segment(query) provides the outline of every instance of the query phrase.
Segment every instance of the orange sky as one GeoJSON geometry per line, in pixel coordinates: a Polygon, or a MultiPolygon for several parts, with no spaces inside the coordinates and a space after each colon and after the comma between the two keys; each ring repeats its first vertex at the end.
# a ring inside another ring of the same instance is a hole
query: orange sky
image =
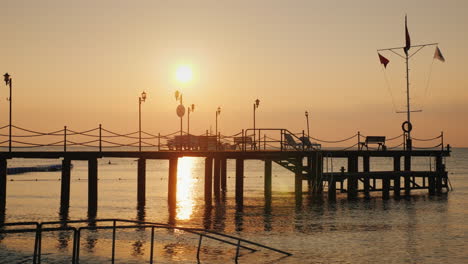
{"type": "MultiPolygon", "coordinates": [[[[444,130],[447,144],[468,147],[468,80],[466,66],[468,59],[467,11],[468,1],[377,1],[373,0],[351,1],[218,1],[19,1],[3,2],[1,20],[2,30],[0,72],[10,72],[14,81],[14,124],[37,130],[55,130],[67,125],[77,131],[102,125],[114,131],[129,132],[138,130],[138,96],[144,89],[149,95],[143,106],[143,131],[169,133],[179,129],[174,91],[182,90],[185,104],[196,104],[196,112],[191,115],[191,131],[198,134],[214,126],[216,108],[221,105],[220,128],[223,134],[234,134],[242,128],[252,127],[252,103],[258,97],[261,101],[257,114],[257,127],[280,127],[299,132],[306,128],[304,110],[310,111],[311,135],[325,139],[345,138],[359,130],[364,134],[393,136],[401,133],[400,125],[406,116],[396,113],[375,49],[404,45],[404,14],[408,14],[409,28],[413,44],[439,42],[447,63],[434,61],[428,93],[424,93],[434,50],[431,46],[417,54],[411,63],[412,85],[415,107],[425,111],[413,115],[414,137],[432,137],[444,130]],[[175,69],[181,64],[192,64],[194,80],[182,86],[174,80],[175,69]]],[[[391,60],[386,71],[397,110],[404,110],[404,62],[390,53],[384,53],[391,60]]],[[[0,124],[8,123],[8,88],[0,89],[0,124]]]]}

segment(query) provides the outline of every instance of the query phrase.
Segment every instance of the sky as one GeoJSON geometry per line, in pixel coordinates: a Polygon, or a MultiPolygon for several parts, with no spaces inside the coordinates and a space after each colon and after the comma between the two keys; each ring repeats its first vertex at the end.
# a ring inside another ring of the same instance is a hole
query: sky
{"type": "MultiPolygon", "coordinates": [[[[190,117],[191,133],[200,134],[215,127],[216,108],[220,106],[219,127],[222,134],[231,135],[253,126],[253,103],[257,98],[261,101],[256,113],[256,126],[266,128],[286,128],[297,133],[307,129],[304,111],[309,111],[311,136],[331,140],[345,138],[359,131],[366,135],[385,135],[389,137],[401,134],[401,124],[407,117],[394,112],[405,108],[405,62],[392,53],[382,52],[391,61],[384,71],[377,57],[377,49],[404,46],[404,18],[407,13],[412,44],[437,43],[446,59],[445,63],[432,60],[435,46],[424,48],[410,60],[411,100],[415,108],[424,112],[412,114],[413,137],[426,138],[436,136],[444,130],[445,142],[458,147],[468,147],[468,72],[465,64],[468,59],[467,11],[468,2],[463,0],[446,0],[381,1],[371,0],[341,1],[256,0],[206,1],[149,0],[145,1],[94,0],[67,1],[59,0],[29,1],[2,1],[0,56],[0,72],[7,72],[13,77],[13,123],[18,126],[41,131],[59,130],[65,125],[75,130],[85,130],[102,124],[105,128],[123,133],[138,131],[138,98],[143,90],[149,96],[142,106],[142,130],[164,134],[179,130],[174,91],[182,91],[185,105],[196,104],[196,110],[190,117]],[[176,81],[175,72],[180,65],[189,65],[193,71],[193,81],[184,84],[176,81]]],[[[8,124],[8,88],[2,84],[0,91],[0,124],[8,124]]]]}

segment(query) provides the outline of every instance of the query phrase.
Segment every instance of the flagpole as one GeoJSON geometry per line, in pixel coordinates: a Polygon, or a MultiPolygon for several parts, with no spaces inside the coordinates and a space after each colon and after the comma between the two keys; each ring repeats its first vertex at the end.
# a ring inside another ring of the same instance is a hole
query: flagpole
{"type": "MultiPolygon", "coordinates": [[[[410,119],[410,115],[411,111],[410,106],[410,98],[409,79],[409,58],[408,53],[407,51],[405,55],[406,63],[406,75],[407,83],[406,81],[407,91],[407,120],[409,126],[411,124],[410,119]]],[[[406,145],[408,150],[410,150],[412,149],[411,138],[411,129],[408,129],[407,134],[407,140],[406,145]]]]}

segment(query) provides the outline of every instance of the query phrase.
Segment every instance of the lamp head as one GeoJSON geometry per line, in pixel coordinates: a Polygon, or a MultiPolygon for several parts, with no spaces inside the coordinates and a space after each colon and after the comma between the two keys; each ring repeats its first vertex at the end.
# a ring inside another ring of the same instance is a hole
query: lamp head
{"type": "Polygon", "coordinates": [[[147,96],[146,92],[143,91],[141,95],[141,100],[144,102],[146,100],[147,96]]]}
{"type": "Polygon", "coordinates": [[[217,109],[217,114],[219,115],[221,111],[221,108],[219,106],[217,109]]]}
{"type": "Polygon", "coordinates": [[[305,111],[305,116],[308,117],[308,111],[305,111]]]}
{"type": "Polygon", "coordinates": [[[256,99],[255,102],[256,107],[258,108],[260,101],[259,99],[256,99]]]}
{"type": "Polygon", "coordinates": [[[11,79],[9,74],[7,73],[5,73],[4,76],[4,80],[7,85],[8,85],[11,79]]]}
{"type": "Polygon", "coordinates": [[[177,89],[175,92],[175,97],[176,101],[179,100],[180,94],[180,93],[177,89]]]}
{"type": "Polygon", "coordinates": [[[193,112],[195,109],[195,105],[193,103],[191,106],[191,111],[193,112]]]}

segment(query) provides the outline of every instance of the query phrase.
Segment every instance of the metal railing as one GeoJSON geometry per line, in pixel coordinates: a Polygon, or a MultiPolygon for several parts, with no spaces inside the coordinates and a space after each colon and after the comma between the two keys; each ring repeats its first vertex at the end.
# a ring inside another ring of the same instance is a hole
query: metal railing
{"type": "Polygon", "coordinates": [[[199,236],[196,258],[199,262],[203,238],[206,238],[236,247],[235,261],[239,258],[241,249],[249,250],[251,252],[257,252],[258,248],[276,252],[285,256],[291,256],[291,253],[274,248],[255,242],[237,237],[205,229],[197,228],[178,227],[166,224],[151,222],[121,219],[93,219],[91,220],[73,220],[61,221],[39,222],[22,222],[6,223],[0,224],[0,234],[19,233],[35,233],[34,249],[33,254],[33,263],[37,264],[41,263],[42,247],[42,234],[46,232],[61,231],[73,231],[73,241],[71,261],[74,264],[78,264],[80,260],[80,242],[82,230],[97,230],[101,229],[108,230],[112,230],[112,245],[111,260],[113,264],[115,260],[115,254],[117,230],[122,229],[134,229],[150,228],[151,230],[149,263],[153,263],[154,259],[154,245],[155,237],[154,233],[155,229],[167,229],[184,231],[199,236]],[[5,227],[17,227],[34,226],[34,228],[25,228],[5,229],[5,227]],[[70,225],[87,223],[87,226],[74,227],[70,225]],[[107,223],[111,223],[111,225],[96,225],[96,223],[107,223]],[[46,227],[53,225],[60,225],[60,227],[46,227]],[[127,225],[117,224],[119,223],[124,223],[127,225]]]}

